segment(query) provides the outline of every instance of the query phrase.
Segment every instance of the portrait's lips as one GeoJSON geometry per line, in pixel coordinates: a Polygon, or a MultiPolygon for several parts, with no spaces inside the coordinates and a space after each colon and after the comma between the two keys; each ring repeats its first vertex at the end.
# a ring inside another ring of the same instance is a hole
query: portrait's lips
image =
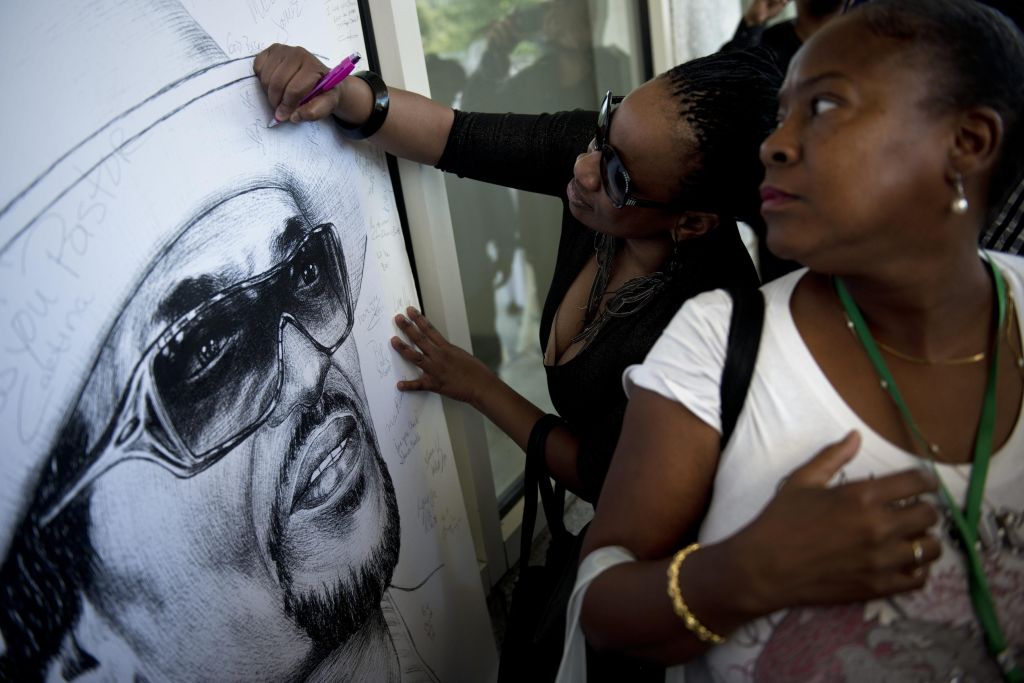
{"type": "Polygon", "coordinates": [[[572,205],[579,208],[592,209],[592,205],[583,200],[581,196],[581,192],[578,183],[574,177],[569,182],[566,189],[568,202],[572,205]]]}
{"type": "Polygon", "coordinates": [[[761,211],[772,211],[780,209],[792,202],[799,199],[799,197],[774,186],[765,184],[760,187],[761,211]]]}
{"type": "MultiPolygon", "coordinates": [[[[308,438],[302,448],[290,512],[294,514],[299,511],[316,509],[350,493],[357,495],[364,491],[362,463],[365,446],[365,433],[360,418],[355,412],[346,409],[332,413],[308,438]]],[[[353,507],[346,502],[345,508],[353,507]]]]}

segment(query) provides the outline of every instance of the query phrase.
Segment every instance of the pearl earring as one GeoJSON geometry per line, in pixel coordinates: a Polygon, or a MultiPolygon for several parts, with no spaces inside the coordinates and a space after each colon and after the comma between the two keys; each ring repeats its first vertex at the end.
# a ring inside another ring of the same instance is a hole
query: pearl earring
{"type": "Polygon", "coordinates": [[[954,179],[955,195],[950,205],[950,210],[957,215],[962,215],[966,213],[969,207],[969,204],[965,194],[963,179],[962,175],[958,171],[954,179]]]}

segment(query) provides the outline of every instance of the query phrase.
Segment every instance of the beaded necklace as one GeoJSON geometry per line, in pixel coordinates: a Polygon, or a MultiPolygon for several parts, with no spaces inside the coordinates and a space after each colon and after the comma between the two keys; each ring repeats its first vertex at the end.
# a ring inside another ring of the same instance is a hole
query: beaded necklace
{"type": "Polygon", "coordinates": [[[587,346],[610,319],[630,316],[641,309],[661,292],[678,269],[678,244],[674,249],[664,270],[657,271],[649,275],[632,278],[613,291],[607,291],[614,259],[618,246],[618,240],[606,234],[595,235],[595,249],[597,253],[597,269],[588,298],[582,330],[569,340],[572,345],[583,341],[583,349],[587,346]],[[607,295],[611,297],[603,310],[599,312],[601,300],[607,295]]]}

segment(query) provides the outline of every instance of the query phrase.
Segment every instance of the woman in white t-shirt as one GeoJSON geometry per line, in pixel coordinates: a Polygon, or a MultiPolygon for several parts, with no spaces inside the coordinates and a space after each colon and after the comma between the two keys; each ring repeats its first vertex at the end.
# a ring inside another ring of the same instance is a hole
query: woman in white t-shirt
{"type": "MultiPolygon", "coordinates": [[[[701,295],[684,306],[642,364],[627,371],[625,382],[631,398],[622,435],[586,544],[573,606],[592,645],[685,667],[687,683],[715,680],[1021,680],[1012,656],[1024,643],[1024,362],[1020,303],[1024,302],[1024,258],[978,252],[977,239],[989,206],[996,205],[1023,163],[1024,45],[1009,23],[970,0],[876,0],[835,21],[813,37],[796,56],[781,92],[779,128],[761,146],[767,171],[762,196],[770,249],[807,267],[763,288],[766,306],[762,340],[746,402],[728,445],[720,443],[719,389],[732,301],[722,291],[701,295]]],[[[581,637],[570,632],[562,679],[572,679],[581,637]]],[[[679,677],[683,667],[671,667],[667,678],[679,677]]]]}

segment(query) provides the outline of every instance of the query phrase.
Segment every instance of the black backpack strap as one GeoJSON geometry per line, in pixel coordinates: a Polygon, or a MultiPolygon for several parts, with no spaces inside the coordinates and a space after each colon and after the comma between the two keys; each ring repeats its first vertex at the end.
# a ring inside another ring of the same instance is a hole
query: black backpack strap
{"type": "Polygon", "coordinates": [[[723,451],[729,439],[745,402],[756,361],[763,327],[764,311],[764,299],[759,289],[727,289],[733,302],[726,352],[720,387],[722,434],[720,443],[723,451]]]}
{"type": "MultiPolygon", "coordinates": [[[[547,414],[538,419],[531,431],[527,444],[524,480],[524,508],[521,528],[520,551],[521,568],[527,566],[533,542],[533,534],[536,522],[537,511],[538,489],[541,493],[549,527],[554,535],[565,532],[561,511],[554,513],[552,508],[557,507],[552,499],[555,494],[551,489],[545,458],[545,448],[547,437],[554,428],[564,423],[560,417],[552,414],[547,414]]],[[[560,485],[558,489],[564,493],[560,485]]]]}

